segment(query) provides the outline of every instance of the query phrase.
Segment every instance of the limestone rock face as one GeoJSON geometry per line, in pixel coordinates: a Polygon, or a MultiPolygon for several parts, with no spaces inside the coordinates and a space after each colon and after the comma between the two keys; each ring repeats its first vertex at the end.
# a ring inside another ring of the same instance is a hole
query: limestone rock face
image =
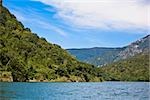
{"type": "Polygon", "coordinates": [[[132,57],[136,55],[137,54],[141,53],[150,52],[149,50],[150,44],[150,35],[148,35],[144,37],[139,40],[136,41],[125,47],[124,46],[125,49],[119,53],[117,59],[114,60],[126,59],[130,57],[132,57]]]}

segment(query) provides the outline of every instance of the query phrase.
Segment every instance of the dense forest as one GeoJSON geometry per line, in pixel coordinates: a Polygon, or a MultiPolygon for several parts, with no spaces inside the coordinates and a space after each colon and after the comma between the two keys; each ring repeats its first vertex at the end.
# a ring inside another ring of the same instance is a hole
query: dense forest
{"type": "Polygon", "coordinates": [[[1,5],[0,10],[0,63],[0,79],[1,81],[5,81],[5,79],[9,78],[14,81],[69,81],[67,82],[72,81],[72,82],[77,81],[102,81],[102,78],[98,76],[99,75],[95,72],[96,68],[92,65],[80,62],[76,60],[73,56],[69,55],[67,51],[61,48],[59,45],[55,44],[48,43],[45,38],[41,38],[36,34],[31,32],[30,28],[25,28],[22,23],[18,21],[14,15],[9,12],[6,8],[1,5]]]}
{"type": "Polygon", "coordinates": [[[122,60],[119,61],[111,64],[106,65],[101,68],[100,69],[103,74],[102,76],[103,76],[105,80],[112,81],[148,81],[150,80],[150,76],[149,61],[149,53],[146,52],[146,53],[137,54],[137,55],[128,59],[122,60]]]}

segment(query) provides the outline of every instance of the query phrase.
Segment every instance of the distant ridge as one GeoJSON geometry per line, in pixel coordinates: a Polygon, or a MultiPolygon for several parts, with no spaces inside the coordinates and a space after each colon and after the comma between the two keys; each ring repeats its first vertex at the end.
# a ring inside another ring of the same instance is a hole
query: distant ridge
{"type": "Polygon", "coordinates": [[[77,48],[69,49],[67,49],[67,51],[81,61],[88,63],[93,64],[97,66],[100,66],[112,63],[113,62],[118,61],[122,59],[126,59],[130,57],[132,57],[137,54],[144,52],[149,52],[150,42],[150,36],[148,33],[148,35],[132,43],[127,46],[114,48],[106,47],[102,47],[86,48],[75,49],[77,48]]]}

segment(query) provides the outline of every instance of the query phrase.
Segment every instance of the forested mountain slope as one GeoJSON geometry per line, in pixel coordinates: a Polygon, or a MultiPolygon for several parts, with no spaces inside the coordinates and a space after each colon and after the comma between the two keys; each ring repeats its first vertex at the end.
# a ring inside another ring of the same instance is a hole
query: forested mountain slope
{"type": "Polygon", "coordinates": [[[119,81],[150,81],[150,74],[149,57],[149,53],[141,53],[139,54],[138,54],[133,57],[127,59],[121,60],[117,62],[110,64],[107,65],[100,68],[101,71],[99,72],[103,72],[103,75],[102,76],[106,79],[104,80],[119,81]]]}
{"type": "Polygon", "coordinates": [[[58,45],[49,43],[43,38],[38,37],[34,32],[33,34],[29,28],[25,28],[22,23],[17,20],[15,16],[10,13],[6,8],[1,5],[0,6],[0,81],[5,81],[5,78],[9,78],[14,81],[99,81],[102,79],[99,77],[97,77],[97,73],[94,71],[96,70],[94,66],[88,64],[82,63],[78,61],[67,52],[67,51],[63,49],[58,45]]]}

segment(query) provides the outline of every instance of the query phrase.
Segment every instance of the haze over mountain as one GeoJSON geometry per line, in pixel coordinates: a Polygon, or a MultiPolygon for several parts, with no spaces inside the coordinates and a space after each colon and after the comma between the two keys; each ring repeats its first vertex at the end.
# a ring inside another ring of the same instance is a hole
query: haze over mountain
{"type": "Polygon", "coordinates": [[[118,61],[122,59],[126,59],[140,53],[147,52],[149,51],[150,43],[150,35],[148,35],[132,43],[127,46],[118,48],[109,48],[99,47],[91,48],[71,49],[67,49],[68,51],[78,59],[81,61],[88,63],[93,64],[97,66],[100,66],[112,63],[113,62],[118,61]]]}

